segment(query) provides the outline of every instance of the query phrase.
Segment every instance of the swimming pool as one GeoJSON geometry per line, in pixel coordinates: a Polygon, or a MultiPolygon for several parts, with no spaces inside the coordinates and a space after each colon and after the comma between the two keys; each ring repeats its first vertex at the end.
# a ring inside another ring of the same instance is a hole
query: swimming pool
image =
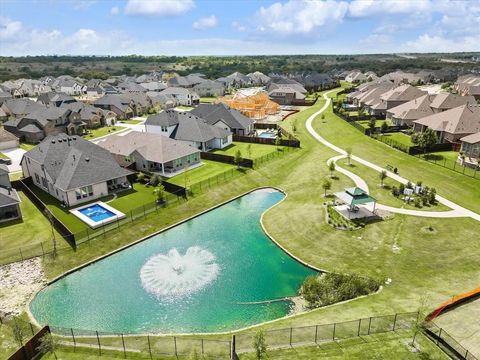
{"type": "Polygon", "coordinates": [[[261,132],[263,133],[259,133],[257,137],[266,138],[276,138],[277,136],[277,134],[273,133],[265,132],[261,132]]]}
{"type": "Polygon", "coordinates": [[[31,313],[40,324],[48,324],[54,327],[97,330],[102,332],[145,333],[179,333],[224,331],[236,329],[285,316],[291,310],[292,302],[285,300],[275,302],[255,303],[295,295],[305,278],[315,272],[292,258],[273,243],[262,230],[259,219],[263,212],[283,199],[285,194],[273,189],[263,189],[254,191],[222,206],[188,221],[60,279],[38,293],[30,305],[31,313]]]}
{"type": "Polygon", "coordinates": [[[123,213],[106,204],[102,202],[95,202],[97,203],[90,204],[86,206],[70,210],[71,213],[76,216],[83,221],[93,228],[98,227],[106,223],[120,219],[126,217],[123,213]]]}

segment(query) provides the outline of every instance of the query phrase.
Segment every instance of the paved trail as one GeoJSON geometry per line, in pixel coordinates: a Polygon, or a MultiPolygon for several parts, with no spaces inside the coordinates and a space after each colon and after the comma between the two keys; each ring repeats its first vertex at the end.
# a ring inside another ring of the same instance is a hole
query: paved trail
{"type": "MultiPolygon", "coordinates": [[[[426,217],[444,218],[467,217],[480,221],[480,215],[461,206],[437,194],[436,200],[452,209],[448,211],[430,211],[412,210],[392,207],[378,203],[375,208],[385,210],[390,212],[408,215],[426,217]]],[[[333,157],[326,162],[335,161],[347,157],[347,152],[343,149],[327,141],[314,130],[312,124],[314,119],[323,112],[330,106],[331,100],[327,95],[334,90],[324,93],[323,97],[326,101],[323,107],[308,118],[306,122],[307,129],[312,136],[321,143],[342,155],[333,157]]],[[[368,185],[361,177],[337,165],[336,169],[341,173],[352,179],[357,186],[368,192],[368,185]]],[[[351,158],[360,163],[379,172],[386,170],[372,163],[352,154],[351,158]]],[[[403,184],[407,184],[409,180],[387,170],[387,176],[403,184]]]]}

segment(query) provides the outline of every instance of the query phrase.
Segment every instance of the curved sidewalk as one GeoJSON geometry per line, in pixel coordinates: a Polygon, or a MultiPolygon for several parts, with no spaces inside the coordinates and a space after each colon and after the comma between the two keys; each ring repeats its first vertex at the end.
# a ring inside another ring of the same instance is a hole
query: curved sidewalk
{"type": "MultiPolygon", "coordinates": [[[[465,217],[470,217],[480,222],[480,215],[461,206],[437,194],[436,198],[439,202],[453,209],[449,211],[432,212],[428,211],[412,210],[392,207],[380,204],[377,204],[377,209],[382,209],[390,212],[408,215],[426,217],[444,218],[465,217]]],[[[326,101],[322,108],[310,116],[306,121],[306,127],[309,133],[318,141],[324,145],[341,154],[340,156],[332,157],[328,161],[336,161],[347,156],[347,152],[339,147],[327,141],[314,130],[312,124],[314,119],[323,112],[330,106],[331,100],[327,95],[334,90],[328,92],[324,93],[323,97],[326,101]]],[[[379,166],[372,163],[357,156],[352,155],[351,158],[356,161],[379,172],[383,171],[387,171],[387,176],[403,184],[407,184],[408,180],[398,175],[384,169],[379,166]]],[[[368,192],[368,186],[364,180],[359,176],[341,167],[337,167],[337,170],[353,180],[357,186],[368,192]]]]}

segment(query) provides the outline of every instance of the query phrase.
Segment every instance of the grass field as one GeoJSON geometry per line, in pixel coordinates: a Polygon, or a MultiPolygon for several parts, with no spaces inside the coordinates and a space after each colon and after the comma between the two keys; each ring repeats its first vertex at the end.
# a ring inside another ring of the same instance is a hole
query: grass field
{"type": "Polygon", "coordinates": [[[200,103],[214,103],[217,99],[217,97],[200,97],[200,103]]]}
{"type": "MultiPolygon", "coordinates": [[[[314,140],[306,131],[305,120],[324,105],[322,100],[315,105],[287,119],[283,124],[288,131],[296,121],[298,136],[303,144],[301,149],[270,161],[260,168],[251,170],[229,182],[212,187],[209,191],[190,196],[188,201],[173,205],[135,221],[133,226],[111,231],[102,240],[79,246],[75,253],[71,250],[61,251],[56,259],[45,258],[44,267],[49,278],[146,235],[258,186],[278,186],[288,193],[287,199],[264,214],[263,222],[270,234],[292,254],[319,268],[342,273],[354,273],[391,281],[377,294],[281,320],[264,326],[265,329],[329,323],[403,311],[416,311],[425,299],[430,309],[455,294],[462,293],[478,286],[480,271],[478,264],[480,223],[467,218],[449,219],[425,218],[397,215],[390,220],[371,224],[357,231],[336,231],[325,222],[323,204],[325,200],[320,184],[323,178],[329,174],[325,161],[337,154],[314,140]],[[431,226],[434,231],[426,231],[431,226]]],[[[398,167],[401,175],[416,180],[420,173],[424,183],[436,188],[438,193],[458,202],[480,212],[480,192],[478,181],[404,154],[365,136],[329,111],[323,121],[315,120],[313,125],[323,137],[341,147],[352,146],[354,154],[383,166],[388,163],[398,167]]],[[[330,192],[337,191],[351,185],[351,180],[339,175],[330,192]]],[[[197,179],[211,175],[207,173],[197,175],[197,179]]],[[[179,185],[183,181],[180,174],[179,185]]]]}
{"type": "Polygon", "coordinates": [[[119,122],[120,124],[124,123],[125,124],[129,124],[134,125],[139,124],[143,122],[142,120],[133,120],[130,119],[126,120],[120,120],[119,122]]]}
{"type": "MultiPolygon", "coordinates": [[[[24,255],[29,254],[29,249],[33,247],[37,250],[40,248],[37,245],[41,242],[45,242],[45,250],[51,247],[52,231],[49,222],[45,217],[27,197],[20,190],[19,194],[21,201],[20,206],[22,214],[22,220],[19,220],[0,224],[0,261],[4,259],[9,253],[14,252],[18,256],[19,248],[23,248],[24,255]]],[[[55,231],[55,237],[59,237],[58,233],[55,231]]]]}
{"type": "Polygon", "coordinates": [[[400,132],[395,132],[397,133],[388,133],[378,135],[386,139],[389,139],[397,142],[408,147],[414,146],[414,144],[411,139],[411,137],[405,134],[400,132]]]}
{"type": "MultiPolygon", "coordinates": [[[[392,126],[394,124],[390,121],[392,120],[387,120],[377,119],[376,122],[375,127],[380,129],[384,121],[388,126],[392,126]]],[[[369,127],[369,120],[362,120],[356,122],[361,125],[363,128],[368,129],[369,127]]]]}
{"type": "MultiPolygon", "coordinates": [[[[187,179],[190,186],[207,179],[218,175],[224,172],[229,170],[236,169],[236,166],[228,164],[207,160],[202,159],[201,161],[203,165],[188,171],[187,179]]],[[[185,187],[185,179],[186,181],[185,173],[182,173],[166,180],[171,183],[185,187]]]]}
{"type": "Polygon", "coordinates": [[[240,151],[242,157],[254,160],[266,155],[279,151],[278,149],[283,149],[283,147],[278,147],[273,145],[257,144],[252,144],[239,142],[235,142],[226,148],[213,151],[215,153],[233,156],[235,156],[236,152],[240,151]],[[250,154],[248,150],[250,144],[250,154]]]}
{"type": "Polygon", "coordinates": [[[35,147],[37,145],[26,143],[21,142],[20,144],[20,148],[26,151],[28,151],[35,147]]]}
{"type": "Polygon", "coordinates": [[[90,140],[98,138],[107,135],[121,132],[128,129],[119,125],[114,125],[116,126],[107,127],[103,127],[95,129],[90,129],[88,130],[88,134],[83,137],[87,140],[90,140]]]}
{"type": "Polygon", "coordinates": [[[145,184],[135,183],[134,182],[133,187],[134,188],[117,194],[117,198],[108,203],[109,205],[125,213],[127,213],[133,209],[142,206],[146,204],[150,204],[155,202],[155,196],[153,192],[155,188],[151,186],[146,186],[145,184]]]}

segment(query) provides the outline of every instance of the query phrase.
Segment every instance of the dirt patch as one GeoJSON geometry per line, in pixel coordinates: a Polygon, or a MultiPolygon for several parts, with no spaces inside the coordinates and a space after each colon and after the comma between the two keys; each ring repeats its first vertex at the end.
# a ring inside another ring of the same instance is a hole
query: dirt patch
{"type": "Polygon", "coordinates": [[[15,315],[20,315],[25,309],[32,296],[46,284],[46,279],[42,267],[41,258],[37,258],[2,266],[0,268],[0,311],[7,316],[15,315]]]}

